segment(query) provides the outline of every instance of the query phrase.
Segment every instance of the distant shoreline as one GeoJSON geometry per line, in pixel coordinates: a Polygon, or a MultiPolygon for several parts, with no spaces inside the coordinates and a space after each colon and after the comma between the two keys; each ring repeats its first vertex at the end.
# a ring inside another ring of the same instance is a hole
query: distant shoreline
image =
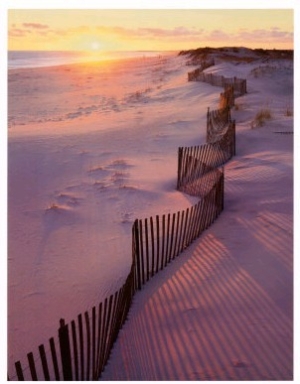
{"type": "Polygon", "coordinates": [[[93,63],[102,62],[107,62],[130,59],[147,58],[162,55],[178,54],[178,51],[98,51],[92,52],[76,51],[8,51],[8,70],[32,68],[49,67],[73,64],[93,63]]]}

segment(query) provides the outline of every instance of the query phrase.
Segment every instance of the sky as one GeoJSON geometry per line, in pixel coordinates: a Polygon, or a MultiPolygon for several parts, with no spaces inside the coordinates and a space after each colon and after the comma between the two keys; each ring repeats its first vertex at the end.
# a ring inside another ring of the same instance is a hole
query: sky
{"type": "Polygon", "coordinates": [[[293,49],[294,15],[292,9],[127,9],[8,9],[8,50],[42,50],[119,51],[130,50],[181,50],[207,46],[215,47],[226,46],[245,46],[250,48],[279,49],[293,49]]]}

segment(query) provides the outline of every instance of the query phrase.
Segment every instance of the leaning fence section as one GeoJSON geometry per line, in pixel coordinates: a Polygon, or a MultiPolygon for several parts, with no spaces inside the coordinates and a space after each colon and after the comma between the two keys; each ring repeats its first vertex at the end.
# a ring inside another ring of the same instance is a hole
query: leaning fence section
{"type": "Polygon", "coordinates": [[[151,277],[163,268],[178,255],[214,221],[223,209],[224,195],[224,177],[223,170],[218,169],[235,154],[235,122],[231,120],[229,103],[222,108],[214,111],[207,110],[207,143],[201,146],[187,147],[179,147],[178,153],[177,189],[181,191],[200,198],[199,203],[184,211],[161,216],[152,217],[142,220],[136,220],[134,224],[134,252],[133,256],[137,283],[136,289],[140,289],[151,277]]]}
{"type": "Polygon", "coordinates": [[[199,74],[206,69],[210,67],[215,65],[215,63],[214,59],[206,60],[201,60],[193,59],[195,60],[191,60],[186,63],[188,65],[197,65],[199,64],[198,68],[188,73],[188,80],[191,81],[196,80],[199,74]]]}
{"type": "Polygon", "coordinates": [[[100,376],[108,359],[112,346],[115,341],[119,331],[126,319],[135,290],[135,286],[134,267],[132,266],[129,274],[123,286],[116,292],[91,310],[78,315],[76,319],[67,323],[61,318],[57,336],[58,337],[49,339],[49,345],[40,345],[36,354],[28,353],[24,361],[19,361],[15,363],[15,368],[16,374],[9,377],[10,380],[29,381],[49,381],[90,381],[97,380],[100,376]]]}
{"type": "Polygon", "coordinates": [[[222,87],[226,90],[229,86],[233,89],[235,96],[239,96],[243,95],[247,93],[247,82],[245,79],[241,79],[236,77],[228,78],[221,75],[217,75],[210,73],[204,73],[203,70],[204,70],[200,65],[200,67],[188,73],[188,81],[199,81],[211,84],[211,85],[216,86],[222,87]]]}
{"type": "Polygon", "coordinates": [[[186,192],[201,197],[200,201],[195,205],[185,210],[179,211],[175,213],[147,218],[143,220],[136,220],[134,224],[134,232],[135,254],[133,255],[135,263],[135,274],[137,278],[137,284],[136,288],[139,289],[153,276],[161,270],[185,249],[216,219],[223,209],[224,191],[224,175],[222,170],[215,169],[211,171],[211,176],[203,183],[188,186],[186,192]],[[206,184],[207,190],[203,197],[199,190],[203,190],[203,184],[206,184]]]}
{"type": "MultiPolygon", "coordinates": [[[[235,122],[231,120],[230,110],[236,89],[231,85],[227,86],[224,93],[220,95],[220,109],[207,112],[207,143],[201,146],[180,147],[178,151],[177,189],[183,192],[199,198],[198,203],[185,210],[163,215],[157,215],[149,218],[135,220],[132,227],[132,263],[130,271],[123,285],[119,290],[89,311],[84,312],[68,323],[61,319],[56,337],[52,337],[45,345],[39,345],[37,353],[29,352],[24,360],[15,362],[15,371],[7,380],[87,381],[98,380],[106,364],[113,345],[121,328],[125,321],[134,295],[150,278],[163,269],[210,226],[223,210],[224,204],[224,171],[219,168],[235,154],[235,122]]],[[[222,76],[204,75],[215,85],[223,86],[226,82],[222,76]]],[[[203,78],[203,68],[214,64],[212,62],[202,63],[201,71],[194,73],[195,79],[203,78]]],[[[244,84],[243,81],[234,80],[234,84],[244,84]]]]}
{"type": "Polygon", "coordinates": [[[220,140],[229,128],[229,125],[231,121],[230,104],[224,104],[224,107],[217,110],[210,111],[209,107],[207,113],[206,136],[206,142],[211,143],[220,140]]]}
{"type": "Polygon", "coordinates": [[[41,344],[38,354],[29,353],[24,362],[18,361],[15,365],[16,374],[10,377],[10,380],[26,380],[85,381],[98,380],[106,364],[113,345],[121,328],[125,321],[135,292],[140,289],[149,279],[161,270],[185,249],[216,219],[223,209],[224,193],[224,175],[222,170],[215,169],[210,172],[211,176],[204,182],[194,185],[190,184],[190,192],[194,189],[195,194],[202,197],[197,204],[185,210],[170,214],[152,217],[142,220],[135,220],[132,230],[132,263],[131,270],[122,288],[88,312],[78,315],[76,319],[68,323],[61,319],[56,340],[52,337],[49,341],[49,348],[41,344]],[[208,192],[203,195],[199,190],[203,190],[205,184],[208,192]]]}
{"type": "MultiPolygon", "coordinates": [[[[210,114],[208,114],[210,122],[207,125],[207,133],[208,143],[200,146],[186,147],[180,147],[178,150],[178,164],[177,187],[178,190],[197,196],[197,194],[205,195],[207,188],[207,184],[205,181],[215,168],[222,165],[234,156],[236,152],[235,121],[229,121],[227,125],[220,124],[214,125],[213,120],[210,120],[210,114]],[[198,184],[197,188],[194,187],[196,183],[198,184]]],[[[227,115],[223,114],[224,120],[227,120],[227,115]]]]}

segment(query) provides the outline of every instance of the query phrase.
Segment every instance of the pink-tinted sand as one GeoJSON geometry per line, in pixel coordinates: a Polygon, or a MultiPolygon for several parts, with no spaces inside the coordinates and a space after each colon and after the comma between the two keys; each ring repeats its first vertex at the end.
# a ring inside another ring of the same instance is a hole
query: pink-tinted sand
{"type": "MultiPolygon", "coordinates": [[[[177,211],[192,205],[195,200],[176,191],[177,147],[204,144],[206,110],[217,108],[220,89],[207,84],[187,82],[187,73],[191,68],[185,67],[183,58],[169,57],[136,62],[104,68],[91,65],[77,65],[38,69],[11,71],[9,78],[8,190],[8,246],[8,333],[9,367],[57,332],[59,318],[64,317],[68,321],[98,303],[120,286],[127,275],[131,260],[131,226],[134,219],[177,211]]],[[[247,78],[249,94],[237,99],[232,113],[237,123],[237,154],[225,167],[225,210],[213,226],[168,268],[152,279],[136,297],[129,318],[121,332],[104,375],[103,380],[213,380],[287,380],[292,378],[293,306],[293,134],[293,116],[286,113],[293,101],[293,78],[291,62],[275,61],[268,72],[262,69],[266,64],[259,62],[236,64],[221,62],[207,70],[218,74],[247,78]],[[270,108],[273,117],[262,127],[251,127],[260,108],[270,108]]]]}

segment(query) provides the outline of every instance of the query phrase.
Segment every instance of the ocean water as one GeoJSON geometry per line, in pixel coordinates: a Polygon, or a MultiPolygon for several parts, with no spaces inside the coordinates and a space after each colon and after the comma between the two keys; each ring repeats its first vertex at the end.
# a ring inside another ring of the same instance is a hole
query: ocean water
{"type": "Polygon", "coordinates": [[[56,67],[54,66],[92,60],[100,61],[98,57],[88,57],[84,54],[79,52],[15,52],[9,52],[8,90],[8,128],[14,130],[19,129],[24,130],[25,126],[44,123],[53,123],[53,127],[59,127],[61,122],[70,122],[92,115],[102,119],[120,112],[124,112],[140,104],[149,101],[153,91],[167,81],[168,77],[165,72],[170,70],[169,65],[169,59],[170,55],[162,54],[158,52],[115,52],[110,55],[105,55],[105,60],[115,60],[107,64],[78,68],[56,67]],[[19,70],[29,68],[33,70],[19,70]]]}
{"type": "Polygon", "coordinates": [[[154,57],[162,53],[158,51],[118,51],[96,52],[66,51],[8,51],[8,69],[29,68],[44,67],[68,64],[91,61],[115,60],[139,57],[154,57]]]}

